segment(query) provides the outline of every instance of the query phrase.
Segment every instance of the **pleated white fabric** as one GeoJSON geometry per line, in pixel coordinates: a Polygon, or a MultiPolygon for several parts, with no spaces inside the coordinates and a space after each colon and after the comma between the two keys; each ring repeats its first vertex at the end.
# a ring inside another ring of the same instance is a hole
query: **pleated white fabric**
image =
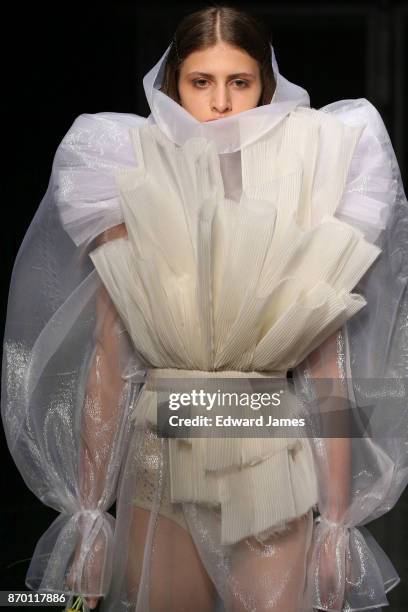
{"type": "MultiPolygon", "coordinates": [[[[310,109],[297,108],[269,134],[241,149],[242,193],[239,202],[226,197],[218,155],[212,143],[201,137],[193,137],[180,147],[168,139],[158,127],[147,124],[131,131],[137,165],[117,173],[116,181],[128,236],[103,244],[89,254],[139,353],[158,371],[194,376],[229,370],[244,373],[273,371],[282,377],[366,303],[363,297],[351,291],[381,251],[366,240],[359,230],[333,216],[344,189],[348,168],[361,128],[347,129],[339,120],[310,109]],[[320,131],[332,142],[325,169],[335,180],[325,181],[316,179],[315,173],[320,131]]],[[[193,438],[188,442],[169,439],[172,502],[191,501],[222,505],[222,543],[231,543],[303,514],[318,501],[312,454],[308,441],[294,438],[233,438],[215,441],[210,438],[193,438]],[[243,501],[240,492],[250,487],[254,494],[243,501]]],[[[155,374],[142,391],[134,412],[135,419],[154,421],[157,400],[154,387],[155,374]]]]}

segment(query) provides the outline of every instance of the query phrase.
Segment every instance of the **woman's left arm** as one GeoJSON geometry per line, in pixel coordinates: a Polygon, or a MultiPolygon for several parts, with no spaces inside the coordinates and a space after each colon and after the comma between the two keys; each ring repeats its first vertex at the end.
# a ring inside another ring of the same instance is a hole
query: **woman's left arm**
{"type": "Polygon", "coordinates": [[[331,435],[325,439],[325,444],[327,477],[324,485],[326,490],[322,492],[322,496],[325,501],[325,517],[335,522],[339,522],[350,505],[351,461],[351,437],[333,437],[340,427],[343,434],[348,430],[350,415],[347,394],[347,383],[345,376],[343,361],[344,354],[343,347],[343,330],[340,329],[329,337],[307,357],[307,364],[311,377],[315,382],[314,386],[316,390],[323,418],[323,422],[331,435]],[[317,381],[325,379],[324,383],[317,381]]]}

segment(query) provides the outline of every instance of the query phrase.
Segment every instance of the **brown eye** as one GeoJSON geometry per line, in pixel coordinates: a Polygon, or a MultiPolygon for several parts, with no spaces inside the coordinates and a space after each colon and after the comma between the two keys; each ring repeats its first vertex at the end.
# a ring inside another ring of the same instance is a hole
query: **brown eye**
{"type": "Polygon", "coordinates": [[[241,89],[242,89],[248,86],[248,82],[241,79],[237,79],[233,82],[237,84],[238,84],[238,88],[241,89]]]}
{"type": "Polygon", "coordinates": [[[197,79],[193,81],[194,85],[199,88],[204,88],[205,84],[204,86],[201,84],[205,83],[203,84],[207,83],[207,80],[203,78],[199,79],[197,79]]]}

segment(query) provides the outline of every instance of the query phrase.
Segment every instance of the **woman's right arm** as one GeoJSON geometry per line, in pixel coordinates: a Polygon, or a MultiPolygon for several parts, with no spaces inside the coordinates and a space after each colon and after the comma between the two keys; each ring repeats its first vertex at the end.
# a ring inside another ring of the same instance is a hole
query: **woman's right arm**
{"type": "MultiPolygon", "coordinates": [[[[107,470],[111,456],[107,450],[113,448],[120,417],[118,413],[122,404],[121,398],[124,382],[121,376],[121,336],[119,315],[105,287],[102,283],[95,298],[96,315],[95,348],[87,378],[84,404],[81,421],[80,472],[80,494],[82,506],[94,508],[103,496],[107,470]]],[[[108,241],[127,235],[126,226],[122,223],[103,232],[96,239],[96,245],[100,246],[108,241]]],[[[71,588],[81,590],[80,584],[76,588],[74,572],[81,554],[82,533],[75,554],[71,573],[67,581],[71,588]]],[[[99,598],[95,597],[85,597],[89,607],[94,609],[99,598]]],[[[92,558],[98,559],[98,544],[96,540],[92,558]]],[[[98,563],[96,563],[93,571],[98,571],[98,563]]]]}

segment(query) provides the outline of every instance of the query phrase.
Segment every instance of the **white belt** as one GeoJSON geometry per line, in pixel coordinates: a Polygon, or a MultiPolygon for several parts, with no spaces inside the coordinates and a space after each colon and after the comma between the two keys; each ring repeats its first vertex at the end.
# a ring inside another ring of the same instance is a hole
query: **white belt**
{"type": "Polygon", "coordinates": [[[250,371],[234,370],[201,370],[174,368],[149,368],[147,371],[147,378],[151,379],[160,378],[170,378],[175,377],[184,378],[182,377],[191,378],[197,377],[204,378],[256,378],[267,378],[286,377],[287,370],[254,370],[250,371]]]}

